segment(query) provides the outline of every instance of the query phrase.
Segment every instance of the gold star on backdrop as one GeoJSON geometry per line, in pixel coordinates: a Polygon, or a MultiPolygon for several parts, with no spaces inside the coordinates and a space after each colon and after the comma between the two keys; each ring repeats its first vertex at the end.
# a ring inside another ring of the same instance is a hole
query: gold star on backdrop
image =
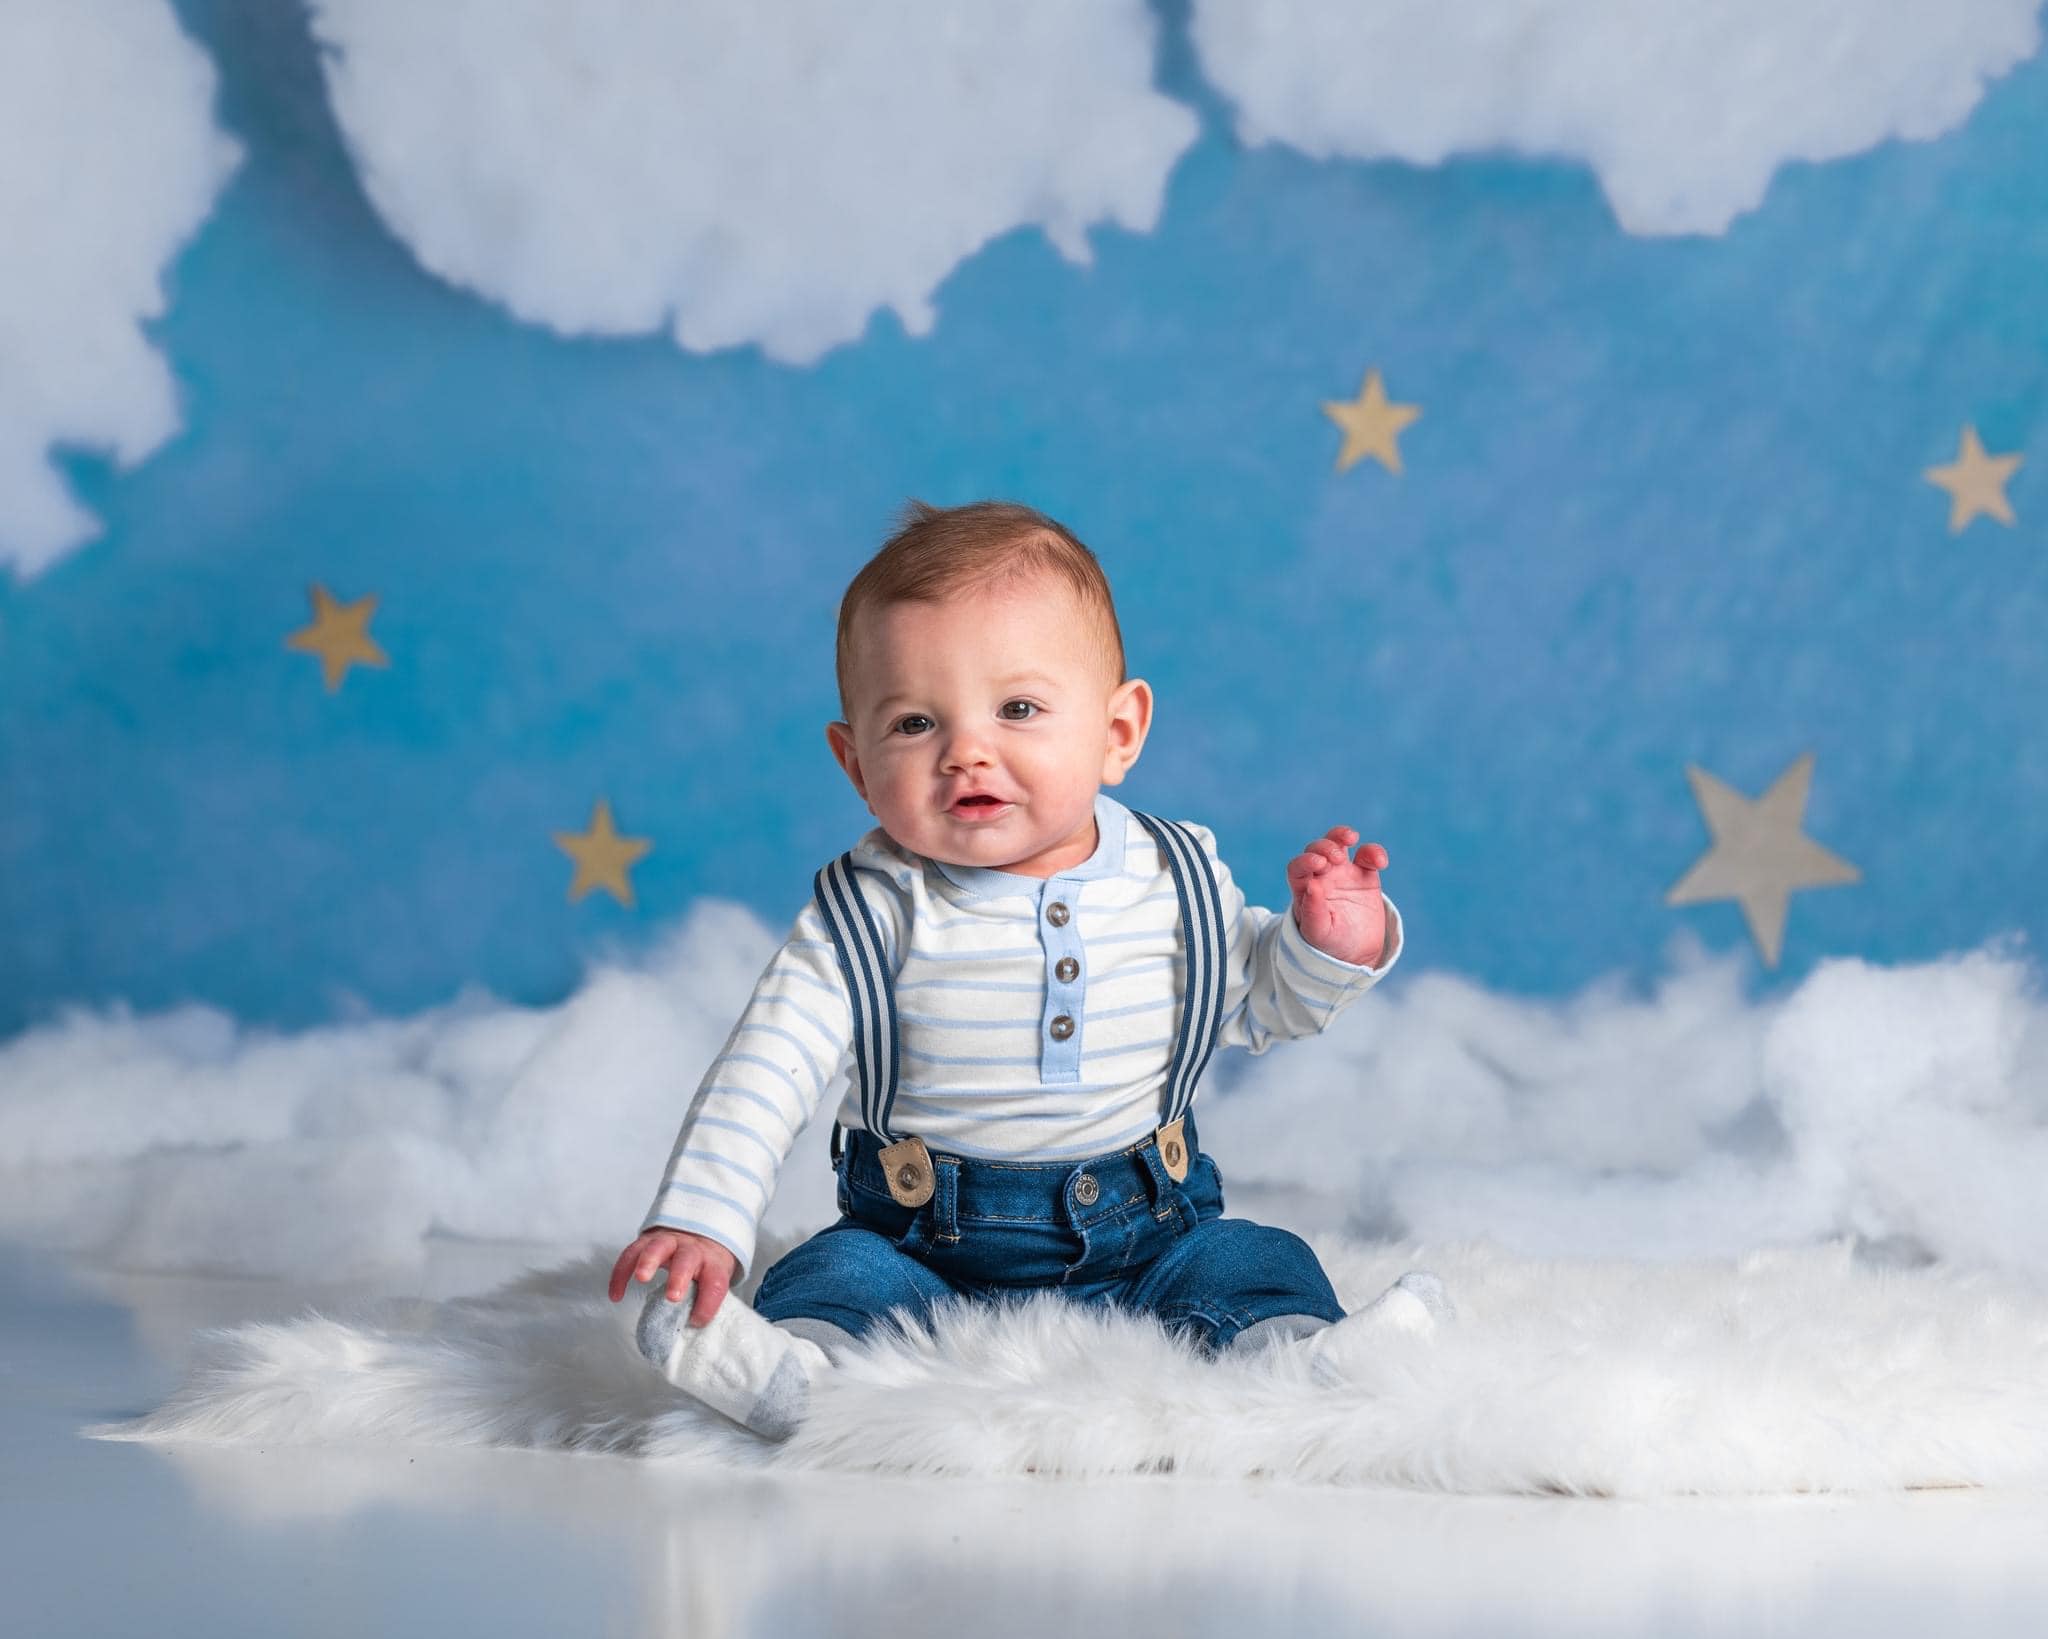
{"type": "Polygon", "coordinates": [[[628,909],[635,904],[627,872],[629,868],[652,849],[650,840],[617,835],[608,801],[602,797],[595,803],[590,828],[586,833],[555,833],[554,840],[575,861],[576,871],[567,895],[572,904],[596,887],[603,887],[628,909]]]}
{"type": "Polygon", "coordinates": [[[1985,451],[1972,424],[1963,427],[1958,456],[1953,464],[1927,469],[1924,476],[1930,482],[1948,491],[1951,496],[1949,533],[1959,533],[1978,513],[1987,513],[2011,527],[2016,519],[2004,493],[2004,485],[2024,459],[2019,453],[1991,457],[1985,451]]]}
{"type": "Polygon", "coordinates": [[[378,601],[373,595],[346,605],[338,604],[323,586],[316,584],[310,589],[316,615],[312,624],[288,635],[286,646],[320,656],[328,693],[338,689],[351,663],[388,667],[388,655],[369,637],[367,628],[378,601]]]}
{"type": "Polygon", "coordinates": [[[1800,833],[1800,828],[1811,781],[1813,754],[1808,752],[1787,769],[1761,797],[1752,801],[1698,767],[1689,764],[1686,771],[1714,844],[1668,892],[1666,902],[1671,906],[1732,898],[1740,901],[1746,922],[1767,966],[1777,966],[1791,892],[1803,888],[1859,882],[1861,872],[1800,833]]]}
{"type": "Polygon", "coordinates": [[[1398,433],[1421,415],[1420,406],[1388,403],[1378,369],[1369,370],[1360,397],[1354,401],[1326,401],[1322,406],[1324,413],[1342,429],[1346,438],[1337,460],[1337,471],[1341,473],[1367,455],[1372,455],[1396,475],[1402,471],[1397,441],[1398,433]]]}

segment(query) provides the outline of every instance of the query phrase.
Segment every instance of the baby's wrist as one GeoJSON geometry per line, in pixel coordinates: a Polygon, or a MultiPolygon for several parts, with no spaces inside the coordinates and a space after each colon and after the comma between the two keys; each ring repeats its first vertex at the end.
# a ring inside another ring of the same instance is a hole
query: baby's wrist
{"type": "Polygon", "coordinates": [[[1320,943],[1303,928],[1299,914],[1300,900],[1296,900],[1293,916],[1296,931],[1311,948],[1332,959],[1356,966],[1376,967],[1384,955],[1386,939],[1384,926],[1379,937],[1370,947],[1355,955],[1350,948],[1333,949],[1320,943]]]}

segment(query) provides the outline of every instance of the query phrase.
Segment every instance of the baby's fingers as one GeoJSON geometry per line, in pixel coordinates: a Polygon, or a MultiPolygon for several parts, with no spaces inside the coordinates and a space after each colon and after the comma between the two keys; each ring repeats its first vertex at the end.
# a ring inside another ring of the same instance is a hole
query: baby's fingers
{"type": "Polygon", "coordinates": [[[1333,827],[1323,836],[1308,844],[1304,854],[1320,859],[1330,866],[1344,865],[1350,857],[1348,849],[1360,839],[1356,828],[1341,825],[1333,827]]]}
{"type": "Polygon", "coordinates": [[[728,1277],[708,1262],[698,1272],[696,1295],[689,1323],[694,1326],[703,1326],[709,1322],[726,1296],[728,1288],[728,1277]]]}
{"type": "Polygon", "coordinates": [[[659,1235],[647,1235],[638,1238],[624,1249],[614,1266],[608,1290],[611,1301],[617,1302],[622,1299],[629,1281],[646,1282],[667,1256],[668,1243],[659,1235]]]}
{"type": "Polygon", "coordinates": [[[1330,868],[1331,862],[1328,857],[1317,853],[1305,852],[1292,859],[1287,870],[1287,879],[1292,890],[1298,893],[1312,880],[1320,876],[1330,868]]]}

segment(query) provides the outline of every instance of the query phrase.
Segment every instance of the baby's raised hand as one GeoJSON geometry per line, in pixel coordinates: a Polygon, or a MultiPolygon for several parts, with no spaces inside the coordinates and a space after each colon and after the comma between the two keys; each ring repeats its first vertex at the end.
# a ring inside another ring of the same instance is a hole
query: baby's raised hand
{"type": "Polygon", "coordinates": [[[1377,873],[1390,862],[1386,848],[1375,842],[1358,847],[1355,859],[1346,852],[1359,841],[1359,833],[1349,826],[1336,826],[1291,861],[1286,874],[1294,896],[1293,911],[1298,928],[1310,944],[1337,959],[1374,967],[1382,956],[1386,932],[1384,903],[1377,873]]]}

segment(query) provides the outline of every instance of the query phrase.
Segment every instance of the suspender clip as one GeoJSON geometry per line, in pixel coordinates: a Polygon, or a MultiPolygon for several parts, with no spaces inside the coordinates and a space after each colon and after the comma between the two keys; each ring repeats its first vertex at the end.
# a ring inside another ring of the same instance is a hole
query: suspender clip
{"type": "Polygon", "coordinates": [[[1177,1183],[1185,1181],[1189,1168],[1189,1158],[1183,1130],[1183,1120],[1179,1118],[1157,1129],[1155,1136],[1162,1161],[1169,1176],[1177,1183]]]}
{"type": "Polygon", "coordinates": [[[877,1154],[890,1195],[901,1205],[912,1208],[920,1207],[931,1199],[935,1191],[935,1172],[930,1154],[923,1140],[914,1135],[882,1148],[877,1154]]]}

